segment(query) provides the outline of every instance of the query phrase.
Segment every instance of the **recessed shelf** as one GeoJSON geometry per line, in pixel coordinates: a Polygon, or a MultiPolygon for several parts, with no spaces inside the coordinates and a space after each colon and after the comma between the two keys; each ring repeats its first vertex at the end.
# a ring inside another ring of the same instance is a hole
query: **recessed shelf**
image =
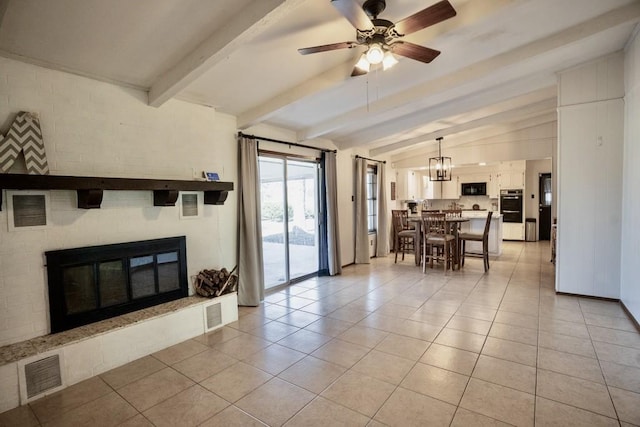
{"type": "MultiPolygon", "coordinates": [[[[76,190],[78,197],[78,208],[87,209],[100,208],[104,190],[116,190],[121,191],[144,190],[154,191],[154,206],[174,206],[178,195],[179,191],[204,191],[204,204],[220,205],[224,204],[229,192],[233,190],[233,182],[220,182],[175,180],[95,177],[61,176],[55,175],[1,174],[0,175],[0,189],[23,190],[76,190]]],[[[2,194],[0,190],[0,211],[2,202],[2,194]]]]}

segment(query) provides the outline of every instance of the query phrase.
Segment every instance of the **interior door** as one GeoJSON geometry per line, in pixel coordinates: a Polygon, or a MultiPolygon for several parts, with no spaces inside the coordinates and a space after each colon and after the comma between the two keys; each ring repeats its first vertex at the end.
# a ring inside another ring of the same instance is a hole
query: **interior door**
{"type": "Polygon", "coordinates": [[[283,156],[261,155],[259,156],[263,265],[265,289],[287,284],[317,274],[319,262],[318,222],[318,163],[314,161],[306,161],[287,158],[283,156]]]}
{"type": "Polygon", "coordinates": [[[539,240],[550,240],[551,232],[551,214],[552,192],[552,188],[551,173],[544,173],[539,175],[539,240]]]}

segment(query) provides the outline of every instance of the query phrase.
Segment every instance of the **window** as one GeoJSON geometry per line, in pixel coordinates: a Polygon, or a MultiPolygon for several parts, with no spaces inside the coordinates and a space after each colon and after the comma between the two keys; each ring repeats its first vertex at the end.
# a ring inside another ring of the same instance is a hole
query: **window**
{"type": "Polygon", "coordinates": [[[369,232],[375,232],[377,227],[377,166],[368,166],[367,171],[367,195],[368,217],[368,228],[369,232]]]}

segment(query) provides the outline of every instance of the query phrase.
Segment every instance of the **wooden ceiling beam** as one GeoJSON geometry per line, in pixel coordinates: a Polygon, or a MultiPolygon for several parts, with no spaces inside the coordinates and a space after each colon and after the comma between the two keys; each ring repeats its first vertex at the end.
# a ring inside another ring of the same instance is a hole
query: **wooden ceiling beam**
{"type": "Polygon", "coordinates": [[[221,61],[230,55],[241,46],[249,42],[268,27],[272,25],[305,1],[306,0],[261,0],[252,2],[224,25],[199,44],[195,49],[182,58],[169,69],[157,78],[150,88],[148,95],[148,102],[150,106],[158,107],[177,95],[189,85],[221,61]]]}

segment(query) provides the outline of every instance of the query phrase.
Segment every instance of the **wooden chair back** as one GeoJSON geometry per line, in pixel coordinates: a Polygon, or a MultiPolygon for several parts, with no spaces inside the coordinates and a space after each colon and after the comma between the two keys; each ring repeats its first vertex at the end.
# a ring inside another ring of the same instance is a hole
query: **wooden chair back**
{"type": "Polygon", "coordinates": [[[487,239],[489,233],[491,222],[493,211],[489,211],[487,217],[484,230],[483,237],[483,238],[487,239]]]}
{"type": "Polygon", "coordinates": [[[410,229],[408,221],[408,210],[392,210],[392,219],[397,222],[394,226],[396,231],[400,231],[410,229]]]}
{"type": "Polygon", "coordinates": [[[429,236],[438,235],[444,235],[446,232],[446,213],[437,213],[423,212],[422,214],[423,232],[427,239],[429,236]]]}

